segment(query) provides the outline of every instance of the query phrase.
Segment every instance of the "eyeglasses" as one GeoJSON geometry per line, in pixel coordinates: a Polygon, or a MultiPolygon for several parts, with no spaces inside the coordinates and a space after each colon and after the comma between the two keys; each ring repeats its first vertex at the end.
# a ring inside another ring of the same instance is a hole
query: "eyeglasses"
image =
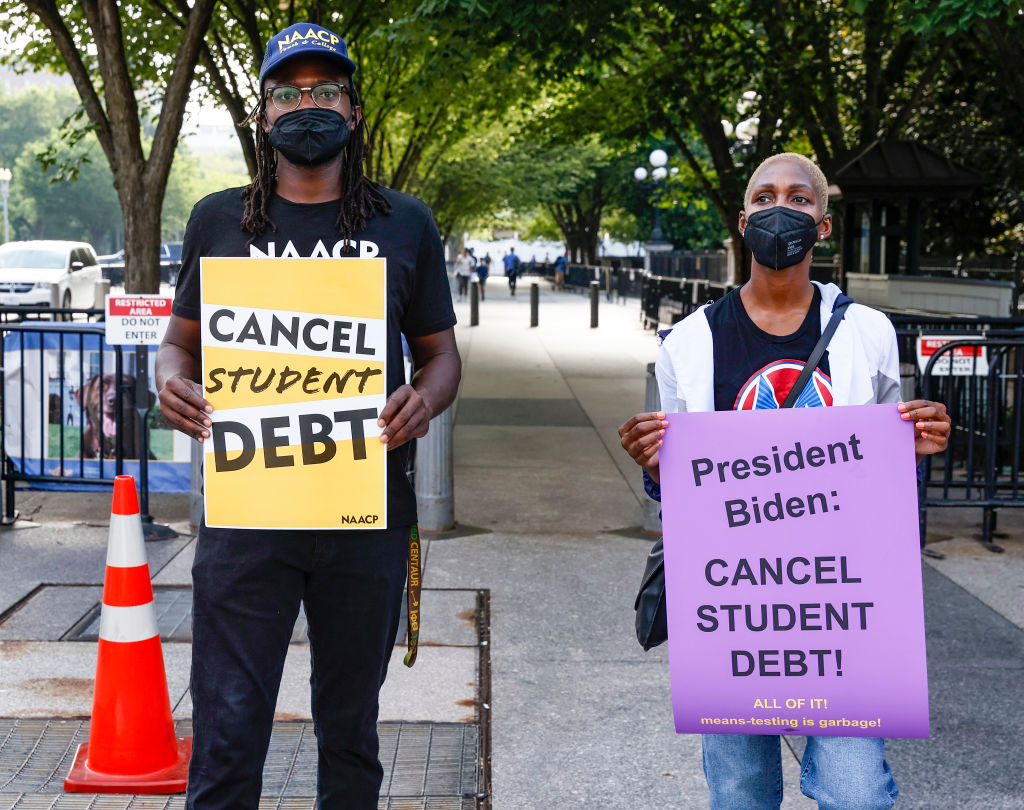
{"type": "Polygon", "coordinates": [[[277,109],[282,112],[288,112],[296,109],[301,105],[302,92],[309,92],[311,99],[316,106],[322,108],[335,108],[340,105],[342,97],[350,94],[349,87],[341,83],[325,82],[312,87],[299,87],[288,85],[279,85],[267,90],[267,95],[277,109]]]}

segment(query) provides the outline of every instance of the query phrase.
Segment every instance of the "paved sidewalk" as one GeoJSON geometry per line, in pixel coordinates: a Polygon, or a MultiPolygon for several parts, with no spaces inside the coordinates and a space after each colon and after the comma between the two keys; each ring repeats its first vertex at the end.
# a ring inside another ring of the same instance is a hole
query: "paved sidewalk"
{"type": "MultiPolygon", "coordinates": [[[[540,327],[529,329],[529,280],[523,280],[513,300],[498,277],[490,280],[478,327],[468,327],[468,305],[459,305],[457,334],[466,369],[455,421],[456,516],[461,522],[493,529],[493,534],[433,542],[425,580],[435,587],[489,587],[492,595],[493,741],[494,806],[503,810],[543,808],[707,808],[698,738],[673,733],[666,650],[642,651],[634,640],[632,602],[651,538],[639,538],[641,477],[618,443],[617,426],[643,407],[646,364],[656,356],[655,338],[641,329],[635,300],[624,306],[601,302],[599,329],[591,330],[586,296],[553,293],[541,282],[540,327]]],[[[902,792],[897,808],[1024,808],[1021,748],[1024,714],[1019,702],[1024,656],[1024,519],[1005,512],[1005,554],[993,555],[971,540],[981,511],[934,510],[929,523],[934,546],[949,556],[924,566],[933,739],[890,741],[889,758],[902,792]]],[[[793,739],[794,751],[784,747],[785,808],[813,808],[798,787],[802,738],[793,739]]]]}
{"type": "MultiPolygon", "coordinates": [[[[425,557],[423,631],[427,640],[412,671],[394,661],[382,701],[382,720],[476,727],[482,712],[492,721],[493,806],[499,810],[707,808],[698,738],[673,733],[666,649],[644,653],[634,640],[632,600],[652,538],[640,534],[642,489],[635,465],[619,448],[616,427],[643,406],[646,364],[655,357],[654,337],[640,328],[638,303],[601,304],[599,329],[589,329],[589,299],[541,284],[540,327],[529,329],[529,278],[521,280],[517,297],[511,299],[501,276],[491,278],[477,328],[468,326],[468,304],[459,303],[457,335],[466,368],[455,415],[456,514],[461,531],[429,539],[425,557]],[[479,591],[489,592],[491,696],[480,706],[479,640],[474,626],[479,591]]],[[[905,808],[1024,808],[1021,750],[1024,716],[1018,697],[1024,666],[1024,518],[1002,515],[1005,554],[993,555],[971,540],[980,512],[945,510],[929,517],[935,547],[948,555],[924,566],[933,739],[890,741],[889,754],[905,808]]],[[[65,637],[95,601],[103,575],[108,501],[103,496],[19,492],[18,507],[30,520],[0,534],[0,718],[88,717],[96,647],[65,637]]],[[[147,544],[155,583],[174,604],[173,590],[187,587],[193,540],[186,537],[147,544]]],[[[308,719],[308,654],[300,638],[290,656],[278,709],[281,722],[308,719]]],[[[176,717],[188,716],[186,689],[190,647],[185,636],[164,645],[176,717]]],[[[798,740],[784,750],[785,808],[814,807],[799,793],[798,740]]],[[[186,497],[153,496],[154,516],[185,530],[186,497]]]]}

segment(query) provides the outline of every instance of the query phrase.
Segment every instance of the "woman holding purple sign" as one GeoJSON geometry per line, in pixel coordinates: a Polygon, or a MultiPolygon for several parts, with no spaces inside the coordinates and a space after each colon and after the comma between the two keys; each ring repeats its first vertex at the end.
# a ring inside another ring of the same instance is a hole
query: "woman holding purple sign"
{"type": "MultiPolygon", "coordinates": [[[[853,302],[833,284],[820,284],[809,279],[813,246],[832,235],[832,217],[827,212],[828,184],[821,170],[805,156],[789,153],[771,156],[755,170],[747,186],[738,226],[753,255],[749,282],[684,319],[665,336],[655,365],[663,411],[637,414],[619,429],[622,446],[643,469],[646,492],[660,502],[659,450],[669,423],[665,413],[899,403],[900,397],[899,362],[895,331],[884,314],[853,302]]],[[[890,808],[899,793],[884,754],[884,741],[880,738],[808,736],[801,769],[801,791],[828,810],[890,808]]],[[[703,763],[713,810],[779,808],[783,796],[780,737],[776,735],[712,734],[703,736],[703,763]]],[[[921,399],[898,404],[904,420],[914,420],[916,458],[944,451],[952,427],[944,405],[921,399]]]]}

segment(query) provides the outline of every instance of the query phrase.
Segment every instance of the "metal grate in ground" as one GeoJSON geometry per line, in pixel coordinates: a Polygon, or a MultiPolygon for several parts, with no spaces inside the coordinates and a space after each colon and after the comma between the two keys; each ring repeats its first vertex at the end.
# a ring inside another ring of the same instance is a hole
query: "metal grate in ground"
{"type": "MultiPolygon", "coordinates": [[[[192,588],[170,587],[154,587],[154,609],[161,640],[171,642],[192,642],[192,588]]],[[[63,639],[70,641],[96,641],[98,637],[101,605],[97,604],[69,630],[63,639]]],[[[306,617],[301,607],[291,638],[291,643],[304,643],[308,641],[306,617]]]]}
{"type": "MultiPolygon", "coordinates": [[[[0,794],[0,810],[185,810],[185,796],[130,796],[75,794],[0,794]]],[[[477,810],[478,804],[474,798],[438,798],[380,797],[377,810],[477,810]]],[[[259,804],[259,810],[316,810],[316,801],[314,797],[262,798],[259,804]]]]}
{"type": "MultiPolygon", "coordinates": [[[[384,774],[379,810],[475,810],[480,750],[479,728],[474,724],[444,723],[382,723],[378,725],[384,774]]],[[[182,796],[152,796],[63,794],[63,783],[78,744],[88,740],[89,722],[80,720],[0,719],[0,810],[180,810],[185,804],[182,796]]],[[[265,768],[261,810],[311,810],[315,807],[316,743],[311,722],[275,723],[265,768]]],[[[179,736],[191,734],[190,722],[180,720],[176,725],[179,736]]]]}
{"type": "MultiPolygon", "coordinates": [[[[187,587],[154,587],[154,609],[161,640],[167,642],[192,642],[192,590],[187,587]]],[[[101,606],[97,604],[64,635],[63,640],[72,641],[97,641],[98,635],[101,606]]],[[[291,637],[291,643],[308,643],[307,624],[304,609],[301,605],[291,637]]],[[[398,644],[404,643],[407,631],[405,626],[406,600],[402,600],[398,644]]],[[[61,586],[46,586],[52,588],[61,586]]]]}
{"type": "Polygon", "coordinates": [[[459,402],[456,417],[458,425],[495,426],[592,426],[590,418],[575,399],[542,398],[510,399],[470,398],[462,397],[459,402]]]}

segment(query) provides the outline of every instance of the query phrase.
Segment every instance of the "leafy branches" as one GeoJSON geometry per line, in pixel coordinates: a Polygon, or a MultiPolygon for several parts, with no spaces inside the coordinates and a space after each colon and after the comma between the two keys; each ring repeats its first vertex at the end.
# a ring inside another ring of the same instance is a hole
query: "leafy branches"
{"type": "MultiPolygon", "coordinates": [[[[158,290],[159,278],[160,212],[199,52],[212,15],[215,0],[193,0],[183,31],[173,31],[147,17],[148,7],[140,3],[118,3],[113,0],[83,0],[78,3],[59,3],[54,0],[28,0],[24,4],[1,0],[0,21],[26,32],[28,45],[17,58],[18,64],[59,67],[71,76],[85,113],[112,171],[122,211],[126,254],[126,285],[129,292],[158,290]],[[160,101],[155,131],[148,153],[144,150],[139,96],[146,97],[147,93],[160,101]]],[[[80,129],[68,128],[70,138],[80,138],[80,129]]]]}

